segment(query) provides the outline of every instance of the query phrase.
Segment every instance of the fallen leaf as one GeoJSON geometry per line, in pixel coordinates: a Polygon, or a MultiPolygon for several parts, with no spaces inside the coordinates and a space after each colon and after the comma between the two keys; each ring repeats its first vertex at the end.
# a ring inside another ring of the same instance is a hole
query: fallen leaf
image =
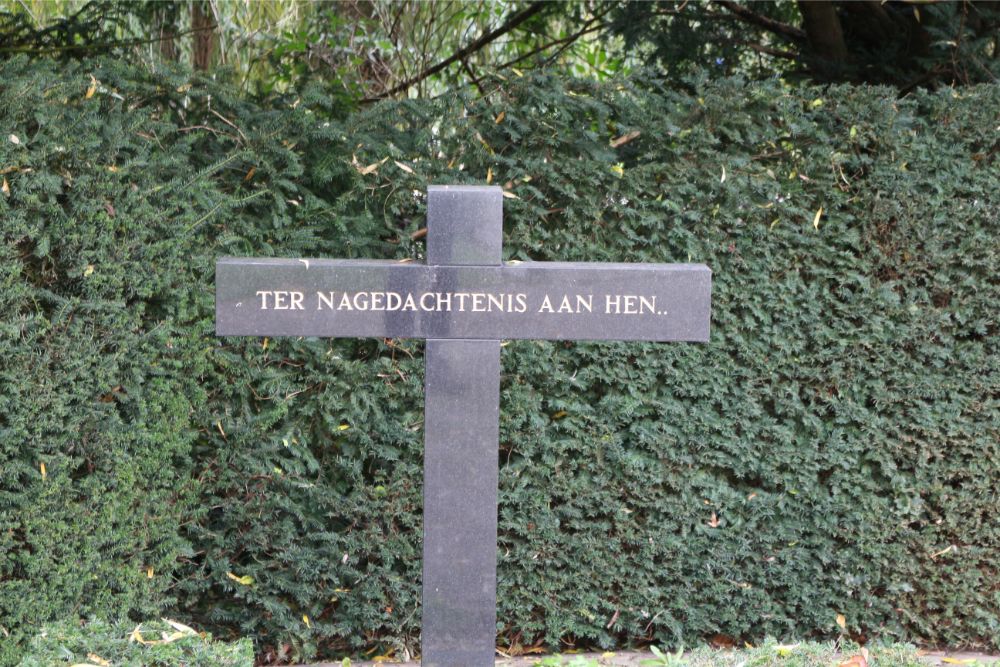
{"type": "Polygon", "coordinates": [[[109,666],[111,664],[109,660],[104,659],[97,655],[93,653],[87,653],[87,659],[105,667],[109,666]]]}
{"type": "Polygon", "coordinates": [[[254,174],[255,174],[256,168],[255,166],[252,166],[248,171],[244,177],[242,181],[246,182],[253,178],[254,174]]]}
{"type": "Polygon", "coordinates": [[[168,624],[176,630],[192,636],[198,636],[199,633],[192,628],[186,625],[166,618],[162,618],[161,620],[168,624]]]}
{"type": "Polygon", "coordinates": [[[227,577],[243,585],[247,586],[251,585],[254,581],[252,577],[248,575],[238,576],[230,572],[227,572],[227,577]]]}
{"type": "Polygon", "coordinates": [[[96,78],[92,75],[90,75],[91,83],[87,90],[85,94],[85,99],[91,99],[94,95],[97,89],[97,82],[96,78]]]}
{"type": "Polygon", "coordinates": [[[710,519],[707,523],[708,526],[712,528],[717,528],[721,523],[718,518],[715,512],[713,512],[710,519]]]}
{"type": "Polygon", "coordinates": [[[621,178],[624,174],[624,167],[623,163],[617,163],[610,168],[615,173],[621,178]]]}
{"type": "Polygon", "coordinates": [[[94,273],[95,268],[93,264],[88,264],[85,268],[85,269],[83,273],[84,277],[88,277],[94,273]]]}
{"type": "Polygon", "coordinates": [[[153,578],[154,574],[154,569],[152,566],[148,567],[146,572],[147,576],[147,578],[153,578]]]}
{"type": "Polygon", "coordinates": [[[492,183],[493,175],[492,169],[493,168],[489,167],[487,173],[486,181],[487,185],[492,183]]]}
{"type": "Polygon", "coordinates": [[[6,196],[10,196],[10,189],[9,184],[6,178],[7,177],[3,177],[1,189],[2,189],[2,193],[6,196]]]}
{"type": "MultiPolygon", "coordinates": [[[[484,147],[491,156],[495,153],[491,146],[488,144],[481,134],[477,131],[475,134],[475,136],[480,142],[484,147]]],[[[448,167],[451,168],[451,162],[448,167]]]]}
{"type": "Polygon", "coordinates": [[[950,664],[963,665],[971,665],[976,663],[976,659],[961,659],[955,658],[945,657],[941,659],[942,663],[950,664]]]}
{"type": "Polygon", "coordinates": [[[616,148],[621,146],[637,138],[641,135],[640,131],[636,130],[616,138],[610,141],[610,147],[616,148]]]}
{"type": "Polygon", "coordinates": [[[19,146],[21,142],[18,136],[14,134],[10,134],[9,137],[9,141],[14,144],[19,146]]]}
{"type": "Polygon", "coordinates": [[[407,165],[398,161],[394,161],[394,164],[400,169],[405,172],[410,174],[414,174],[414,170],[407,165]]]}
{"type": "Polygon", "coordinates": [[[728,635],[718,633],[709,638],[709,643],[713,648],[722,649],[733,649],[736,645],[736,640],[728,635]]]}
{"type": "Polygon", "coordinates": [[[839,627],[844,631],[846,631],[846,617],[842,614],[838,614],[836,617],[836,622],[839,627]]]}
{"type": "Polygon", "coordinates": [[[792,654],[799,646],[799,644],[792,645],[778,645],[774,648],[780,657],[786,657],[792,654]]]}
{"type": "Polygon", "coordinates": [[[868,667],[868,663],[865,656],[860,654],[852,656],[847,660],[838,664],[838,667],[868,667]]]}
{"type": "Polygon", "coordinates": [[[517,195],[511,192],[505,190],[502,192],[502,196],[506,198],[513,199],[520,199],[517,195]]]}
{"type": "Polygon", "coordinates": [[[722,169],[720,183],[724,183],[726,180],[727,176],[725,167],[723,164],[722,169]]]}
{"type": "Polygon", "coordinates": [[[165,633],[161,634],[162,639],[156,640],[146,640],[142,635],[140,631],[141,625],[138,625],[132,632],[129,637],[129,641],[134,641],[143,645],[159,645],[171,643],[179,639],[189,636],[187,633],[177,632],[169,634],[165,633]]]}
{"type": "Polygon", "coordinates": [[[308,616],[304,614],[302,617],[302,619],[306,626],[310,628],[311,630],[311,624],[310,620],[308,616]]]}
{"type": "Polygon", "coordinates": [[[44,463],[39,463],[40,471],[43,481],[47,476],[47,472],[46,467],[44,463]]]}
{"type": "Polygon", "coordinates": [[[817,211],[814,217],[813,223],[814,229],[818,229],[820,220],[822,216],[823,212],[823,207],[820,207],[817,211]]]}
{"type": "Polygon", "coordinates": [[[951,545],[944,549],[933,554],[932,553],[930,558],[935,559],[950,552],[954,550],[957,551],[956,545],[951,545]]]}
{"type": "Polygon", "coordinates": [[[495,124],[498,124],[504,120],[505,116],[505,111],[501,111],[496,117],[495,120],[495,124]]]}
{"type": "Polygon", "coordinates": [[[367,175],[372,173],[376,171],[380,166],[386,162],[389,158],[387,157],[378,162],[369,165],[364,167],[357,167],[358,172],[362,175],[367,175]]]}

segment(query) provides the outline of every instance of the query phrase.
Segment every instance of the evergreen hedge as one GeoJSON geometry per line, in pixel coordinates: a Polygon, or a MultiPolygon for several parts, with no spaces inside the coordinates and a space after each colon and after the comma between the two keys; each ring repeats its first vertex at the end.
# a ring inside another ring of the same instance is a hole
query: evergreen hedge
{"type": "Polygon", "coordinates": [[[874,635],[950,644],[1000,647],[1000,356],[998,352],[998,85],[897,96],[889,89],[692,80],[685,91],[641,79],[598,84],[537,75],[513,76],[488,98],[385,103],[342,118],[316,90],[263,104],[242,99],[229,87],[176,71],[147,72],[107,59],[61,64],[17,58],[0,63],[0,216],[0,635],[0,664],[12,664],[44,621],[69,618],[143,619],[166,613],[221,636],[252,635],[263,658],[334,656],[370,647],[401,654],[419,652],[422,344],[414,340],[218,339],[213,332],[213,266],[218,255],[420,258],[427,184],[489,182],[504,185],[506,259],[706,263],[714,270],[713,329],[710,345],[516,341],[504,347],[500,446],[499,645],[695,644],[717,633],[736,639],[837,636],[839,615],[855,640],[874,635]]]}

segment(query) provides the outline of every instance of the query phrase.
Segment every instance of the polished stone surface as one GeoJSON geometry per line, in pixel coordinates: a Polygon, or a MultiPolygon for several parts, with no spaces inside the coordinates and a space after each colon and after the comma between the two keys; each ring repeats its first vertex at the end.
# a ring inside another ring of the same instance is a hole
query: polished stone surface
{"type": "Polygon", "coordinates": [[[425,408],[422,665],[438,667],[473,667],[493,664],[495,652],[496,562],[500,341],[429,340],[426,347],[425,408]]]}
{"type": "Polygon", "coordinates": [[[712,272],[702,264],[601,264],[546,262],[509,263],[498,266],[429,266],[422,263],[367,260],[279,259],[250,259],[222,258],[216,263],[217,331],[220,335],[286,335],[339,337],[365,336],[474,339],[527,339],[708,341],[712,272]]]}
{"type": "MultiPolygon", "coordinates": [[[[425,347],[424,541],[422,597],[422,666],[427,667],[474,667],[493,664],[495,654],[497,503],[498,471],[500,340],[447,340],[430,338],[425,347]]],[[[501,262],[502,195],[499,187],[430,187],[428,194],[428,264],[498,266],[501,262]]]]}
{"type": "Polygon", "coordinates": [[[433,265],[453,266],[468,265],[500,265],[502,256],[502,189],[495,186],[475,186],[433,185],[428,187],[427,217],[428,225],[427,250],[427,263],[433,265]]]}

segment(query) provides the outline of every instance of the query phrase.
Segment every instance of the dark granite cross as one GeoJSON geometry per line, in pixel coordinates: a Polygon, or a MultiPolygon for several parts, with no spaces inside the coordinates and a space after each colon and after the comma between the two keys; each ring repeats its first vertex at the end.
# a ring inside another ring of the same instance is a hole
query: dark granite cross
{"type": "Polygon", "coordinates": [[[494,664],[496,629],[496,553],[500,339],[707,341],[709,334],[711,271],[697,264],[618,264],[502,262],[502,193],[499,187],[431,186],[427,194],[427,263],[367,260],[221,258],[216,267],[216,324],[218,335],[425,338],[425,411],[422,665],[438,667],[478,667],[494,664]]]}

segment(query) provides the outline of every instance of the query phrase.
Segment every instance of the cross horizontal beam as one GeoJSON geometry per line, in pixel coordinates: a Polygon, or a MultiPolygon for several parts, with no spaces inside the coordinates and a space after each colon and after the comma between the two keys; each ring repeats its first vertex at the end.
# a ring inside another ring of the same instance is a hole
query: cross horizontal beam
{"type": "Polygon", "coordinates": [[[711,293],[711,271],[701,264],[606,264],[543,262],[513,262],[498,266],[430,266],[415,262],[365,260],[220,258],[216,265],[217,331],[218,335],[354,337],[368,336],[441,339],[502,339],[708,341],[711,293]]]}

